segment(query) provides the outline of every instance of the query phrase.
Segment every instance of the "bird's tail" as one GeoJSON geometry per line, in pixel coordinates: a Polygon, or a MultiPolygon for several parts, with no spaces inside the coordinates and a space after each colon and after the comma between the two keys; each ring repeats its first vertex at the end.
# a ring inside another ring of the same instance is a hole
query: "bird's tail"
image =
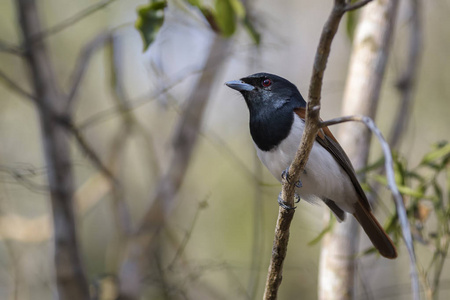
{"type": "Polygon", "coordinates": [[[354,205],[355,209],[354,216],[360,224],[364,230],[374,246],[379,252],[383,256],[390,259],[395,259],[397,256],[397,251],[392,241],[389,237],[385,232],[382,227],[371,212],[359,202],[354,205]]]}

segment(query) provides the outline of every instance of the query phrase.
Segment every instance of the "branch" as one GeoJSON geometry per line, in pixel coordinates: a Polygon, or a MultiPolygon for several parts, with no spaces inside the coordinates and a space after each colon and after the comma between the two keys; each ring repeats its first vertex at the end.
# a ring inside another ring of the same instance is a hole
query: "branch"
{"type": "Polygon", "coordinates": [[[321,127],[329,126],[350,121],[354,121],[363,123],[376,135],[382,147],[385,159],[385,164],[386,174],[388,182],[388,186],[393,195],[397,212],[402,230],[402,234],[409,254],[410,262],[410,273],[413,296],[415,300],[419,300],[420,298],[419,279],[418,281],[417,267],[411,231],[402,196],[398,190],[395,180],[395,176],[393,168],[393,161],[389,145],[385,140],[381,132],[376,126],[371,118],[364,116],[347,116],[326,121],[321,123],[321,127]]]}
{"type": "Polygon", "coordinates": [[[76,67],[72,75],[72,82],[69,93],[68,98],[68,110],[72,105],[75,97],[78,90],[80,84],[85,74],[87,67],[92,56],[95,50],[104,45],[108,40],[112,38],[112,32],[108,31],[98,35],[85,46],[82,51],[77,60],[76,67]]]}
{"type": "Polygon", "coordinates": [[[22,49],[16,46],[7,44],[7,43],[1,40],[0,41],[0,52],[2,52],[16,55],[20,56],[24,54],[23,53],[22,49]]]}
{"type": "Polygon", "coordinates": [[[70,151],[70,147],[65,130],[53,116],[57,114],[61,114],[64,107],[65,99],[59,88],[51,61],[48,55],[46,47],[43,41],[33,41],[33,37],[41,30],[40,20],[35,0],[19,0],[15,2],[23,37],[26,61],[28,65],[36,99],[35,103],[39,114],[45,158],[48,169],[48,179],[53,217],[54,233],[54,264],[57,288],[60,299],[89,299],[89,290],[80,255],[76,230],[75,214],[73,209],[74,189],[74,179],[70,151]]]}
{"type": "Polygon", "coordinates": [[[0,70],[0,80],[2,80],[5,84],[7,86],[15,92],[27,98],[32,100],[36,100],[34,95],[31,94],[25,90],[21,87],[4,73],[4,72],[0,70]]]}
{"type": "Polygon", "coordinates": [[[36,33],[32,38],[32,42],[39,40],[44,39],[51,35],[58,33],[63,30],[75,24],[94,13],[102,9],[107,6],[116,1],[117,0],[103,0],[94,4],[79,12],[58,24],[55,25],[49,28],[44,31],[36,33]]]}
{"type": "MultiPolygon", "coordinates": [[[[320,109],[321,88],[323,81],[323,76],[330,51],[332,41],[337,31],[341,19],[345,11],[345,1],[340,1],[336,0],[331,13],[322,31],[314,62],[313,70],[309,90],[309,95],[306,113],[305,128],[299,148],[294,159],[289,168],[290,172],[289,176],[290,182],[295,183],[300,179],[300,175],[306,164],[316,136],[319,128],[320,121],[319,117],[320,109]]],[[[283,264],[286,255],[289,236],[289,228],[294,214],[294,210],[286,210],[280,206],[275,233],[272,255],[267,277],[264,295],[264,299],[276,299],[280,283],[281,285],[283,264]]],[[[289,206],[293,207],[294,203],[295,185],[283,180],[281,196],[283,201],[289,206]]]]}

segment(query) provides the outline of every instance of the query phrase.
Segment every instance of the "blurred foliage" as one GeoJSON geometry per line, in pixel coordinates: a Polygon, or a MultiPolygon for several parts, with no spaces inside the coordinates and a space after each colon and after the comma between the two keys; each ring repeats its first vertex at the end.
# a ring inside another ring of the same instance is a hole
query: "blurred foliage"
{"type": "MultiPolygon", "coordinates": [[[[346,22],[345,20],[346,30],[347,35],[351,41],[352,39],[353,41],[355,30],[357,25],[358,17],[359,10],[351,10],[345,14],[346,22]]],[[[349,1],[352,3],[357,2],[354,0],[349,1]]]]}
{"type": "MultiPolygon", "coordinates": [[[[394,156],[394,167],[396,180],[399,190],[403,197],[408,216],[411,224],[414,241],[418,244],[426,246],[432,253],[432,257],[425,269],[418,268],[421,272],[422,282],[428,299],[436,299],[444,263],[448,253],[450,241],[450,143],[443,141],[433,145],[431,150],[425,154],[419,164],[412,168],[408,166],[408,161],[397,152],[394,156]]],[[[387,221],[387,232],[394,235],[394,239],[398,245],[401,238],[401,230],[397,214],[393,213],[387,221]]],[[[373,177],[380,183],[387,186],[386,177],[378,174],[373,177]]],[[[375,165],[380,165],[378,162],[366,169],[370,169],[375,165]]]]}
{"type": "Polygon", "coordinates": [[[138,17],[136,21],[135,26],[140,33],[144,44],[144,51],[147,50],[151,43],[155,40],[156,36],[164,21],[164,10],[167,5],[167,1],[160,1],[152,1],[147,5],[139,7],[137,13],[138,13],[138,17]]]}
{"type": "MultiPolygon", "coordinates": [[[[247,14],[244,6],[240,0],[215,0],[214,11],[200,0],[185,0],[189,5],[198,8],[209,24],[212,30],[220,34],[225,37],[230,37],[235,33],[238,23],[242,23],[252,39],[256,44],[260,44],[260,35],[247,14]]],[[[135,24],[136,29],[140,32],[144,46],[145,52],[155,39],[157,34],[164,22],[164,10],[167,6],[167,0],[152,0],[146,5],[140,6],[137,11],[138,17],[135,24]]]]}

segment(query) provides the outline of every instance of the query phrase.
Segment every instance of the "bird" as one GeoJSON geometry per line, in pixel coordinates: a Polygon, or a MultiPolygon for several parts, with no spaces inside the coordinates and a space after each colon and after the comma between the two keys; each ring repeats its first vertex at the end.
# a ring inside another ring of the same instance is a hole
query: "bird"
{"type": "MultiPolygon", "coordinates": [[[[243,97],[249,110],[249,122],[250,132],[258,157],[275,178],[281,182],[282,178],[289,179],[289,167],[298,149],[305,126],[306,102],[295,85],[286,79],[276,75],[262,72],[253,74],[243,78],[226,82],[226,86],[239,92],[243,97]]],[[[321,200],[328,206],[340,222],[344,221],[347,213],[352,214],[359,223],[379,253],[386,258],[393,259],[397,258],[397,250],[390,238],[372,213],[372,209],[366,196],[360,184],[357,179],[355,171],[347,155],[331,132],[326,126],[319,130],[303,172],[300,177],[300,181],[296,183],[296,192],[301,199],[311,203],[315,203],[321,200]]],[[[293,209],[284,203],[279,196],[279,204],[286,209],[293,209]]]]}

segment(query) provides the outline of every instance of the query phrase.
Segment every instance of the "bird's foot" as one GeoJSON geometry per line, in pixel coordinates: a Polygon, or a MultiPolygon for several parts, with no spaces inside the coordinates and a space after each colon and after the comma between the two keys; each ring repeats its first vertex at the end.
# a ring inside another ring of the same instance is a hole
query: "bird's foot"
{"type": "Polygon", "coordinates": [[[296,193],[295,192],[294,197],[295,203],[299,203],[301,199],[299,195],[296,193]]]}
{"type": "MultiPolygon", "coordinates": [[[[279,206],[280,206],[286,210],[289,210],[296,209],[296,206],[292,207],[286,204],[283,200],[281,196],[281,191],[280,193],[277,200],[279,204],[279,206]]],[[[295,202],[297,203],[299,201],[295,202]]],[[[297,200],[297,198],[295,199],[297,200]]]]}
{"type": "MultiPolygon", "coordinates": [[[[290,179],[289,171],[289,167],[288,167],[282,172],[281,177],[281,178],[285,180],[290,184],[291,184],[290,179]]],[[[300,188],[302,187],[302,183],[301,180],[297,180],[299,181],[295,183],[295,187],[300,188]]]]}

